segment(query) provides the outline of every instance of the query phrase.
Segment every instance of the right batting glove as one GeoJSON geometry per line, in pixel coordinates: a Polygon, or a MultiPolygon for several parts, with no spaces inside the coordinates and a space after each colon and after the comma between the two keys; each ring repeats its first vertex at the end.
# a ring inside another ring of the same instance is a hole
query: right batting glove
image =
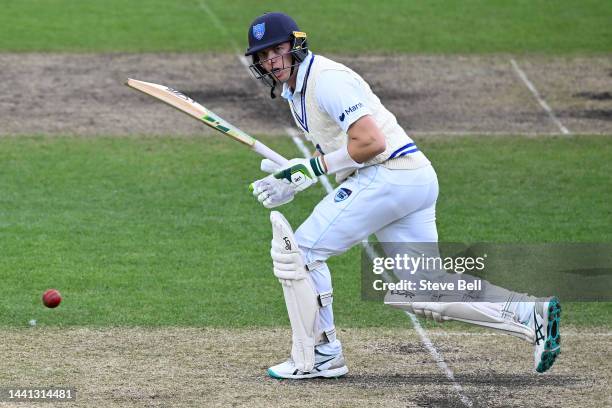
{"type": "Polygon", "coordinates": [[[283,166],[278,172],[274,173],[274,177],[294,187],[295,191],[302,191],[316,183],[318,177],[325,173],[319,156],[311,159],[302,159],[298,158],[290,160],[287,165],[283,166]]]}

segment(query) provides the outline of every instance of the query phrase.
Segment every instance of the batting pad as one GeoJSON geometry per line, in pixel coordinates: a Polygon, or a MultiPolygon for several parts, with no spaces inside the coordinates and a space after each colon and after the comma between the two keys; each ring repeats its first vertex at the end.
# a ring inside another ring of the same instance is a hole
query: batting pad
{"type": "Polygon", "coordinates": [[[274,274],[279,280],[282,286],[286,305],[292,330],[292,346],[291,355],[298,370],[308,372],[314,368],[315,358],[314,352],[316,343],[319,306],[317,292],[306,268],[292,229],[289,223],[279,211],[271,211],[270,218],[272,226],[273,236],[271,244],[271,255],[274,266],[274,274]]]}
{"type": "Polygon", "coordinates": [[[439,322],[454,320],[481,326],[502,332],[525,340],[533,344],[535,339],[533,330],[526,326],[514,320],[513,316],[506,313],[503,308],[503,304],[482,302],[413,302],[411,305],[413,312],[417,315],[434,319],[439,322]]]}

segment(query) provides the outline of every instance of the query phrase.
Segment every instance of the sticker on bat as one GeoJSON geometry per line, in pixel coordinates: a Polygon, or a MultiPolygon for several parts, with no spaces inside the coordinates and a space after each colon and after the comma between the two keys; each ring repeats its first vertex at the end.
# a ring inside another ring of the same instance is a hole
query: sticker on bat
{"type": "Polygon", "coordinates": [[[193,99],[182,93],[181,92],[169,87],[166,87],[166,90],[172,93],[176,96],[181,98],[188,102],[196,104],[194,103],[196,103],[193,99]]]}
{"type": "Polygon", "coordinates": [[[225,133],[227,133],[231,130],[220,123],[220,120],[210,115],[205,115],[202,119],[207,122],[209,122],[212,126],[221,131],[225,133]]]}

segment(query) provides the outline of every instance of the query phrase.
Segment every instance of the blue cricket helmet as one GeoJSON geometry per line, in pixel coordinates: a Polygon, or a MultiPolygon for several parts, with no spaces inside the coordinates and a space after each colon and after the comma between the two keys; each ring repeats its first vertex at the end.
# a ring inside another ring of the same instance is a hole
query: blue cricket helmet
{"type": "Polygon", "coordinates": [[[291,45],[290,53],[293,57],[293,61],[291,67],[291,72],[293,73],[294,68],[308,56],[307,37],[305,33],[300,31],[296,22],[289,16],[283,13],[277,12],[266,13],[258,17],[251,23],[248,33],[248,39],[249,45],[244,56],[251,56],[253,63],[249,66],[250,72],[254,75],[256,79],[262,80],[265,84],[271,87],[271,98],[275,97],[274,92],[277,82],[276,78],[272,73],[265,71],[260,62],[257,53],[270,47],[289,41],[291,45]]]}
{"type": "Polygon", "coordinates": [[[249,45],[244,56],[255,56],[257,52],[281,43],[288,41],[292,42],[292,51],[296,51],[295,56],[298,61],[302,61],[307,56],[306,35],[300,31],[296,22],[289,16],[283,13],[277,12],[263,14],[263,15],[256,18],[249,27],[248,36],[248,41],[249,45]]]}

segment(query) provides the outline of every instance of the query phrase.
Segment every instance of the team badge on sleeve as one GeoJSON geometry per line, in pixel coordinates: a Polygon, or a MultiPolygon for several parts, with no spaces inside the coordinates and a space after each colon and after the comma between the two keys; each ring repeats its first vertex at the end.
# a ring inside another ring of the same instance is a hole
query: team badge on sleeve
{"type": "Polygon", "coordinates": [[[257,24],[252,27],[253,36],[258,40],[261,40],[263,37],[265,33],[265,22],[263,23],[257,24]]]}
{"type": "Polygon", "coordinates": [[[350,196],[352,192],[350,189],[344,188],[340,188],[337,192],[334,198],[335,203],[336,202],[340,202],[345,200],[350,196]]]}

